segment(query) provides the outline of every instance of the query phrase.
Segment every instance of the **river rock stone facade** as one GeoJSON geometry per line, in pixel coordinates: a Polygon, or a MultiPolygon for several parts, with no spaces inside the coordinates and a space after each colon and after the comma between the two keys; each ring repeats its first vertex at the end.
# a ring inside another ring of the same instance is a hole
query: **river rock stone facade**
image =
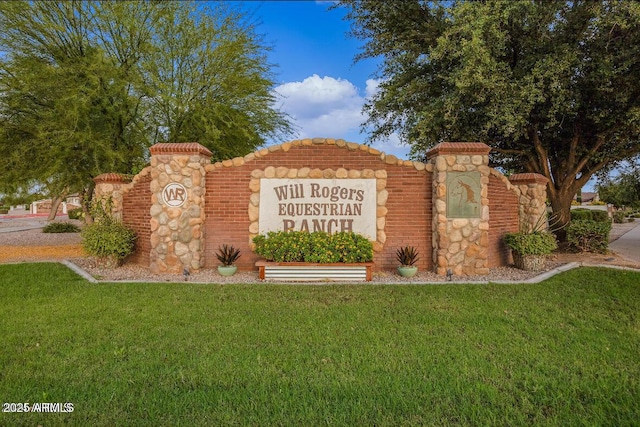
{"type": "Polygon", "coordinates": [[[434,215],[432,240],[434,248],[433,259],[437,274],[445,275],[448,271],[456,275],[481,275],[488,274],[489,228],[489,209],[488,188],[490,168],[488,166],[488,154],[490,149],[487,145],[479,143],[441,143],[426,154],[434,166],[433,193],[433,215],[434,215]],[[472,197],[480,204],[476,217],[462,217],[450,218],[452,207],[447,205],[453,202],[449,198],[450,190],[447,186],[448,176],[455,172],[466,173],[476,172],[479,176],[479,194],[468,195],[460,193],[463,198],[472,197]]]}
{"type": "Polygon", "coordinates": [[[205,220],[204,209],[205,182],[206,178],[205,167],[210,164],[211,152],[199,144],[165,144],[155,144],[151,149],[151,181],[150,186],[152,203],[150,211],[151,244],[150,267],[152,272],[180,273],[184,270],[198,270],[204,266],[204,258],[202,252],[204,245],[204,235],[202,226],[205,220]]]}

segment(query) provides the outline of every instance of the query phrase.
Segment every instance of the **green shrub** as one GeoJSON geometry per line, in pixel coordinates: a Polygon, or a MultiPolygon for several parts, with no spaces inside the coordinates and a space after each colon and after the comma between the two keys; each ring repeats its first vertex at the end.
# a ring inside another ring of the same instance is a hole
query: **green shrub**
{"type": "Polygon", "coordinates": [[[83,239],[82,244],[85,251],[90,255],[102,258],[114,258],[118,260],[122,260],[133,252],[135,243],[136,236],[134,232],[122,223],[117,221],[109,221],[105,222],[97,222],[86,226],[81,233],[83,239]]]}
{"type": "Polygon", "coordinates": [[[613,212],[613,222],[618,224],[626,222],[625,221],[625,212],[623,211],[617,211],[613,212]]]}
{"type": "Polygon", "coordinates": [[[610,222],[610,220],[607,211],[597,210],[592,210],[584,208],[579,208],[571,210],[571,220],[574,221],[589,220],[599,222],[610,222]]]}
{"type": "Polygon", "coordinates": [[[571,221],[567,228],[567,240],[571,247],[580,251],[602,253],[606,253],[608,248],[608,243],[609,233],[611,229],[611,222],[600,222],[589,220],[579,220],[577,221],[571,221]]]}
{"type": "Polygon", "coordinates": [[[609,217],[607,212],[602,210],[592,210],[591,213],[591,218],[593,221],[600,222],[610,222],[611,220],[609,217]]]}
{"type": "Polygon", "coordinates": [[[577,220],[591,220],[592,218],[591,214],[591,210],[583,208],[579,208],[577,209],[572,209],[571,212],[571,219],[572,221],[577,220]]]}
{"type": "Polygon", "coordinates": [[[344,232],[329,234],[325,232],[279,231],[257,236],[253,239],[256,253],[269,261],[286,262],[333,263],[343,262],[348,263],[367,262],[373,260],[373,248],[371,242],[364,237],[352,232],[344,232]]]}
{"type": "Polygon", "coordinates": [[[68,218],[71,219],[78,220],[83,218],[83,209],[81,208],[76,208],[68,210],[68,218]]]}
{"type": "Polygon", "coordinates": [[[555,236],[553,234],[541,231],[536,231],[529,233],[520,232],[516,233],[507,233],[503,239],[506,245],[513,251],[521,255],[547,255],[557,248],[557,244],[555,236]]]}
{"type": "Polygon", "coordinates": [[[74,224],[66,222],[54,222],[46,225],[42,230],[43,233],[75,233],[80,232],[80,228],[74,224]]]}

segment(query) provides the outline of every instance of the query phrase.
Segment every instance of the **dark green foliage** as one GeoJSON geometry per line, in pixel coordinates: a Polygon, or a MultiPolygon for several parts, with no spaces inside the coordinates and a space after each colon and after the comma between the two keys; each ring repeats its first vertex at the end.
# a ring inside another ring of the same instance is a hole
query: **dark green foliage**
{"type": "Polygon", "coordinates": [[[640,153],[640,119],[640,3],[633,1],[406,1],[340,0],[335,7],[345,6],[353,35],[365,44],[357,59],[377,58],[379,89],[365,104],[367,121],[363,126],[372,140],[384,139],[395,133],[412,147],[412,155],[423,159],[427,150],[442,141],[483,141],[492,147],[491,162],[515,171],[540,173],[550,179],[548,197],[561,228],[568,224],[571,199],[595,173],[640,153]]]}
{"type": "Polygon", "coordinates": [[[571,219],[572,221],[583,220],[592,220],[591,211],[591,210],[583,208],[579,208],[575,209],[571,209],[571,219]]]}
{"type": "Polygon", "coordinates": [[[80,228],[76,225],[71,223],[65,222],[54,222],[46,225],[42,230],[43,233],[75,233],[80,232],[80,228]]]}
{"type": "Polygon", "coordinates": [[[525,233],[521,232],[515,233],[507,233],[503,238],[506,245],[513,251],[521,255],[547,255],[557,248],[557,243],[554,234],[538,231],[530,233],[525,233]]]}
{"type": "Polygon", "coordinates": [[[215,157],[233,157],[247,154],[272,139],[278,139],[293,133],[288,117],[277,108],[277,94],[272,90],[276,82],[267,54],[270,49],[242,9],[228,2],[161,1],[5,1],[0,3],[0,168],[0,193],[17,192],[21,188],[42,188],[48,195],[59,196],[88,189],[94,176],[104,172],[132,173],[145,165],[148,146],[158,142],[198,142],[211,149],[215,157]]]}
{"type": "Polygon", "coordinates": [[[592,210],[591,218],[593,221],[600,222],[611,222],[611,220],[608,215],[607,211],[601,210],[592,210]]]}
{"type": "Polygon", "coordinates": [[[364,237],[352,232],[343,232],[332,234],[324,232],[280,231],[278,232],[269,232],[266,236],[262,235],[256,236],[253,241],[256,246],[255,252],[269,261],[286,262],[333,263],[350,263],[367,262],[373,260],[373,248],[371,242],[364,237]]]}
{"type": "Polygon", "coordinates": [[[614,178],[609,177],[608,175],[599,177],[599,181],[597,189],[600,199],[617,207],[636,207],[640,206],[640,162],[636,161],[625,167],[625,165],[618,170],[619,174],[614,178]]]}
{"type": "Polygon", "coordinates": [[[0,206],[0,214],[8,214],[9,210],[9,207],[7,206],[0,206]]]}
{"type": "Polygon", "coordinates": [[[610,222],[610,220],[607,212],[602,210],[594,210],[583,208],[571,209],[571,221],[578,221],[587,220],[599,222],[610,222]]]}
{"type": "Polygon", "coordinates": [[[404,246],[406,247],[399,248],[396,252],[396,258],[401,266],[412,266],[419,260],[418,255],[419,254],[415,247],[411,246],[404,246]]]}
{"type": "Polygon", "coordinates": [[[68,218],[77,220],[82,219],[83,215],[83,209],[81,208],[76,208],[68,210],[68,218]]]}
{"type": "Polygon", "coordinates": [[[599,222],[591,220],[572,220],[567,229],[567,240],[571,247],[577,250],[584,252],[607,253],[608,247],[609,233],[611,229],[611,222],[599,222]]]}
{"type": "Polygon", "coordinates": [[[225,244],[223,244],[218,250],[215,255],[217,259],[221,262],[223,266],[230,266],[234,264],[236,260],[240,257],[240,250],[235,248],[232,246],[225,244]]]}

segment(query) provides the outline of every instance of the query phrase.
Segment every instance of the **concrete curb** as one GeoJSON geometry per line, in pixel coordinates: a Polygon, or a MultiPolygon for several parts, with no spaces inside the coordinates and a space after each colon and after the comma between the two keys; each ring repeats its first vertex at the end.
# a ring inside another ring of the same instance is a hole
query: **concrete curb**
{"type": "MultiPolygon", "coordinates": [[[[557,275],[576,268],[585,267],[608,268],[612,269],[636,272],[640,273],[640,269],[619,266],[571,262],[552,269],[530,279],[525,280],[507,281],[468,281],[436,282],[421,282],[417,283],[397,282],[374,283],[362,282],[306,282],[302,283],[294,282],[256,282],[252,284],[262,285],[266,284],[271,285],[316,286],[320,285],[324,286],[329,285],[366,285],[370,286],[401,285],[447,285],[470,284],[480,285],[495,284],[537,284],[557,275]]],[[[91,283],[97,284],[104,283],[151,283],[174,284],[188,283],[191,284],[200,284],[223,285],[232,283],[224,283],[189,281],[184,282],[180,281],[129,280],[97,280],[87,272],[68,260],[58,261],[91,283]]]]}
{"type": "Polygon", "coordinates": [[[99,283],[99,281],[92,276],[87,272],[68,260],[62,260],[64,261],[60,261],[60,263],[66,266],[89,282],[94,283],[99,283]]]}

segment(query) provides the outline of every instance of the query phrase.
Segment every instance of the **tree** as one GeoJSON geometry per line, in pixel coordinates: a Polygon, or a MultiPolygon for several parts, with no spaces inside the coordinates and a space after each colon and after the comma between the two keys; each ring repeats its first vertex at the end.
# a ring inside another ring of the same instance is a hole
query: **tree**
{"type": "Polygon", "coordinates": [[[72,192],[90,192],[93,177],[104,172],[130,173],[140,169],[147,159],[149,146],[156,142],[168,140],[172,142],[197,141],[211,149],[217,156],[244,155],[262,145],[267,139],[291,131],[287,116],[274,108],[273,76],[265,55],[266,49],[254,26],[244,20],[241,14],[223,4],[216,4],[214,10],[196,3],[167,1],[97,2],[78,1],[38,2],[0,2],[0,168],[8,173],[0,175],[0,190],[30,187],[34,183],[57,201],[72,192]]]}
{"type": "Polygon", "coordinates": [[[197,141],[211,149],[214,159],[220,160],[247,154],[270,139],[274,139],[290,133],[291,129],[286,116],[273,108],[276,99],[272,89],[274,80],[261,38],[256,36],[254,26],[245,20],[241,14],[224,3],[219,3],[215,11],[206,11],[194,24],[189,17],[193,10],[181,8],[168,17],[164,17],[163,21],[153,33],[150,53],[143,65],[146,86],[149,92],[147,100],[153,119],[153,125],[161,138],[174,142],[197,141]]]}
{"type": "Polygon", "coordinates": [[[540,173],[549,179],[548,196],[559,225],[564,226],[569,221],[571,199],[594,174],[640,152],[638,137],[640,129],[640,3],[620,1],[538,1],[428,2],[416,0],[398,2],[343,0],[337,4],[348,8],[346,19],[352,20],[352,35],[366,42],[356,60],[381,56],[382,60],[377,77],[381,79],[380,90],[364,107],[369,118],[363,127],[371,130],[370,141],[397,133],[411,146],[413,156],[423,156],[427,149],[442,141],[482,141],[492,146],[491,164],[510,170],[540,173]]]}
{"type": "Polygon", "coordinates": [[[614,205],[619,208],[622,207],[640,207],[640,165],[636,163],[632,163],[621,169],[616,177],[612,178],[609,175],[599,178],[597,189],[601,200],[614,205]]]}

